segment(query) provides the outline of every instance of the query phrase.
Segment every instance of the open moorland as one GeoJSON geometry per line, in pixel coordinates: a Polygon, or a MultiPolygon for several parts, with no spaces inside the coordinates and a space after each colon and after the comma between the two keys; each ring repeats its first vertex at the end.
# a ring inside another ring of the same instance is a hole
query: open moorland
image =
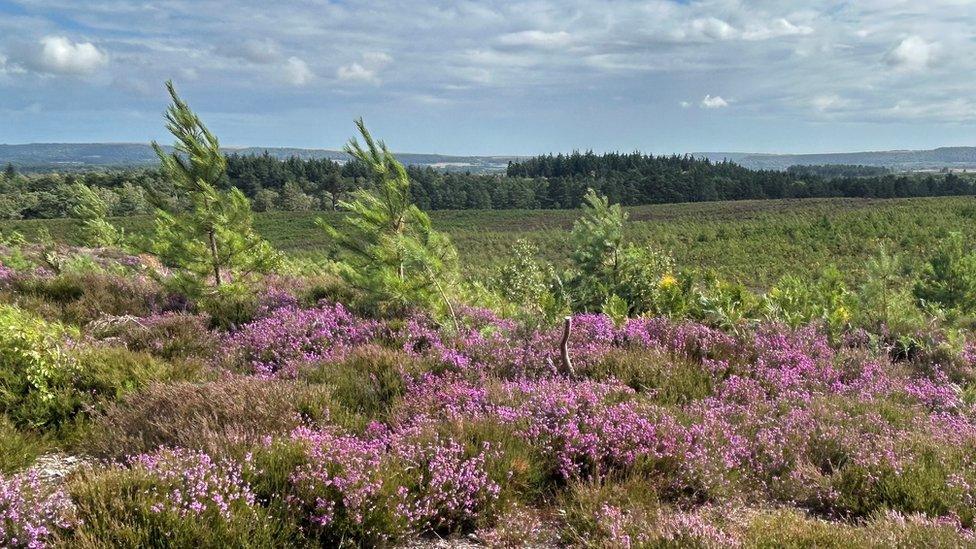
{"type": "MultiPolygon", "coordinates": [[[[852,198],[736,201],[650,205],[625,208],[630,218],[624,229],[632,241],[670,251],[679,267],[709,269],[754,288],[767,288],[785,274],[815,272],[834,264],[854,281],[863,277],[866,262],[883,244],[917,268],[934,246],[952,232],[960,232],[968,244],[976,242],[976,201],[969,197],[903,199],[862,199],[852,198]]],[[[506,262],[513,242],[522,238],[537,246],[539,258],[560,266],[568,266],[572,252],[570,232],[580,210],[458,210],[431,212],[435,228],[450,235],[458,250],[461,270],[472,275],[486,276],[506,262]]],[[[328,212],[271,212],[254,214],[254,228],[275,247],[293,258],[325,258],[331,248],[330,238],[316,225],[319,218],[334,219],[343,214],[328,212]]],[[[86,241],[82,227],[73,219],[0,221],[0,232],[18,231],[28,240],[48,240],[62,244],[81,245],[86,241]]],[[[133,235],[149,235],[152,229],[152,218],[146,215],[111,219],[113,223],[133,235]]]]}
{"type": "MultiPolygon", "coordinates": [[[[0,547],[414,547],[474,544],[492,547],[956,547],[976,545],[976,261],[973,198],[767,200],[623,207],[591,188],[571,197],[579,209],[424,212],[412,197],[410,174],[362,124],[346,151],[360,163],[367,182],[336,201],[338,213],[252,212],[253,203],[241,188],[221,186],[228,163],[215,138],[170,86],[173,103],[165,116],[177,146],[156,151],[172,197],[149,216],[111,217],[105,194],[86,184],[72,184],[71,219],[6,221],[0,232],[0,547]]],[[[746,178],[787,177],[749,172],[746,178]]]]}

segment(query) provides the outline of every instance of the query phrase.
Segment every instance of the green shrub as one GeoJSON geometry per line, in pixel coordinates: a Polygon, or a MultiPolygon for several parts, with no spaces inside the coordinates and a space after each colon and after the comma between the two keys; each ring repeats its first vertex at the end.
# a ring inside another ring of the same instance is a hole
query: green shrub
{"type": "Polygon", "coordinates": [[[29,296],[41,299],[57,307],[59,318],[66,322],[82,325],[105,316],[129,315],[144,316],[150,314],[152,307],[162,301],[163,296],[159,288],[147,280],[133,276],[124,276],[103,272],[68,272],[52,278],[31,277],[18,281],[15,288],[20,295],[29,296]]]}
{"type": "Polygon", "coordinates": [[[258,309],[258,300],[253,288],[247,285],[235,283],[225,283],[215,288],[200,299],[199,307],[210,316],[212,327],[221,329],[234,330],[254,319],[258,309]]]}
{"type": "Polygon", "coordinates": [[[301,371],[300,378],[314,384],[323,384],[329,387],[336,403],[345,413],[341,419],[346,418],[363,427],[371,421],[386,421],[391,407],[405,392],[404,374],[410,371],[418,371],[421,367],[417,360],[402,353],[379,347],[370,346],[365,348],[358,348],[342,359],[309,366],[301,371]]]}
{"type": "Polygon", "coordinates": [[[38,427],[49,426],[59,420],[59,388],[71,386],[71,380],[77,369],[77,362],[62,348],[69,331],[59,324],[46,322],[14,306],[2,305],[0,309],[0,411],[8,415],[20,427],[38,427]]]}
{"type": "Polygon", "coordinates": [[[118,317],[107,317],[88,324],[86,328],[88,335],[100,340],[108,340],[120,344],[133,351],[142,351],[167,360],[184,359],[196,359],[210,361],[219,343],[217,335],[208,329],[208,317],[200,315],[168,313],[144,318],[128,316],[118,317]]]}
{"type": "Polygon", "coordinates": [[[5,416],[0,416],[0,473],[8,474],[29,465],[48,448],[48,442],[35,433],[20,431],[5,416]]]}
{"type": "Polygon", "coordinates": [[[611,351],[598,362],[587,369],[585,375],[589,378],[601,381],[613,378],[618,380],[639,392],[649,394],[653,400],[662,404],[684,404],[710,396],[712,392],[713,375],[698,362],[686,358],[653,351],[620,349],[611,351]]]}
{"type": "Polygon", "coordinates": [[[950,523],[929,519],[916,515],[902,515],[892,512],[880,512],[859,523],[834,522],[810,516],[798,510],[779,509],[775,510],[763,510],[752,513],[743,529],[741,542],[747,547],[764,548],[834,548],[865,547],[881,549],[896,547],[902,548],[923,547],[957,547],[970,546],[974,540],[968,538],[950,523]]]}
{"type": "Polygon", "coordinates": [[[964,239],[960,233],[952,232],[941,244],[935,253],[925,265],[915,289],[915,294],[920,300],[936,303],[946,308],[957,309],[965,313],[976,313],[976,251],[966,249],[964,239]]]}

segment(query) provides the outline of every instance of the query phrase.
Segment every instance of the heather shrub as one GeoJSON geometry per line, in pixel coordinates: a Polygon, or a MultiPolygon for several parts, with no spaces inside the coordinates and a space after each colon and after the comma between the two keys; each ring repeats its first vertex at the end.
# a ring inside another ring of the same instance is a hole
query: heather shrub
{"type": "Polygon", "coordinates": [[[128,467],[114,467],[86,475],[72,484],[71,492],[81,524],[63,537],[62,544],[73,547],[132,547],[155,546],[184,547],[269,547],[290,545],[301,537],[298,533],[272,520],[243,478],[243,464],[212,458],[206,454],[183,450],[163,450],[133,457],[128,467]]]}
{"type": "Polygon", "coordinates": [[[0,546],[13,549],[31,549],[48,547],[59,533],[77,524],[72,503],[64,492],[44,486],[36,474],[21,474],[8,477],[0,476],[0,546]]]}
{"type": "Polygon", "coordinates": [[[375,545],[405,536],[407,529],[406,520],[395,513],[393,498],[395,494],[391,484],[386,483],[381,469],[386,453],[386,441],[381,438],[363,438],[326,430],[317,431],[299,430],[292,434],[292,440],[302,445],[304,452],[300,461],[288,477],[288,502],[304,517],[309,527],[325,545],[340,545],[345,538],[356,544],[375,545]]]}
{"type": "Polygon", "coordinates": [[[186,383],[155,383],[109,407],[96,419],[93,431],[84,443],[86,450],[97,456],[116,458],[136,452],[150,452],[162,446],[187,448],[219,455],[238,452],[270,435],[287,432],[306,423],[320,423],[329,417],[329,408],[333,405],[328,388],[295,382],[280,382],[232,377],[204,384],[186,383]]]}
{"type": "Polygon", "coordinates": [[[309,365],[299,373],[299,378],[310,383],[327,385],[331,390],[335,404],[352,417],[360,417],[364,427],[369,421],[385,421],[393,404],[406,393],[404,376],[422,369],[422,362],[403,353],[371,345],[353,349],[347,355],[331,361],[326,360],[309,365]]]}
{"type": "Polygon", "coordinates": [[[109,341],[114,344],[120,344],[133,351],[144,351],[167,360],[182,358],[210,359],[219,346],[219,337],[207,328],[208,319],[203,316],[169,312],[141,318],[132,316],[110,317],[103,318],[86,326],[86,331],[92,338],[109,341]]]}
{"type": "Polygon", "coordinates": [[[586,376],[597,381],[607,381],[615,379],[640,393],[649,395],[654,401],[663,404],[683,404],[710,396],[712,391],[714,373],[698,362],[685,357],[656,350],[616,349],[607,353],[604,357],[585,372],[586,376]]]}
{"type": "Polygon", "coordinates": [[[535,382],[509,382],[503,388],[505,399],[496,412],[500,420],[513,425],[517,433],[529,440],[541,453],[552,478],[565,480],[603,476],[612,472],[625,471],[639,461],[646,470],[669,471],[673,466],[673,460],[678,455],[681,438],[680,426],[664,409],[630,398],[631,390],[624,386],[611,383],[604,384],[588,381],[542,380],[535,382]]]}
{"type": "Polygon", "coordinates": [[[289,307],[278,309],[268,316],[245,325],[237,332],[229,336],[224,347],[224,354],[231,358],[243,371],[266,377],[295,377],[304,365],[315,362],[335,359],[354,346],[368,343],[374,339],[379,331],[377,323],[358,319],[341,305],[321,304],[312,310],[289,307]]]}
{"type": "Polygon", "coordinates": [[[408,437],[405,441],[394,439],[392,446],[393,463],[390,468],[398,483],[396,490],[397,504],[396,510],[407,522],[413,531],[443,533],[471,531],[491,514],[501,489],[486,469],[486,462],[492,449],[489,443],[474,451],[453,440],[446,440],[408,437]]]}
{"type": "Polygon", "coordinates": [[[364,434],[354,435],[330,428],[313,430],[302,428],[295,430],[288,438],[273,440],[255,451],[253,484],[259,497],[267,497],[274,509],[302,517],[306,528],[323,544],[330,546],[346,545],[363,546],[382,545],[413,535],[435,532],[442,534],[458,531],[470,531],[490,516],[500,488],[489,476],[485,465],[491,450],[485,447],[474,449],[454,441],[412,429],[391,432],[377,425],[364,434]]]}

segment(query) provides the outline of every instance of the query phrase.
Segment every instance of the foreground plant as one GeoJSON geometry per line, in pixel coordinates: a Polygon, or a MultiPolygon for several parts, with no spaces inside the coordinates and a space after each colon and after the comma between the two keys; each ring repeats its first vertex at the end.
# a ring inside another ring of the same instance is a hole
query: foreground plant
{"type": "Polygon", "coordinates": [[[60,490],[53,490],[43,485],[36,473],[13,475],[6,478],[0,475],[0,547],[15,549],[21,548],[38,549],[46,547],[59,534],[77,524],[72,503],[66,494],[60,490]]]}

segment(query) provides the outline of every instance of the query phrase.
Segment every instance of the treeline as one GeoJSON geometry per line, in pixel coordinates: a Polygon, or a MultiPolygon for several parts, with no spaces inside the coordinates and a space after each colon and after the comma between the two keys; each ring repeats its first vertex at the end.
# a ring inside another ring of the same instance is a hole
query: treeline
{"type": "MultiPolygon", "coordinates": [[[[974,179],[952,173],[930,174],[891,174],[886,169],[862,166],[795,166],[785,171],[747,169],[730,161],[715,162],[687,155],[601,154],[575,152],[568,155],[546,155],[510,163],[505,174],[448,173],[428,167],[409,167],[411,197],[421,209],[578,209],[588,188],[593,188],[614,202],[628,205],[729,200],[838,197],[895,198],[976,194],[974,179]]],[[[353,190],[368,185],[367,168],[358,162],[341,163],[327,159],[279,159],[266,155],[229,155],[226,175],[219,184],[223,188],[237,187],[247,195],[256,211],[298,211],[333,210],[353,190]]],[[[108,205],[110,216],[146,213],[159,203],[174,205],[175,195],[171,183],[156,170],[150,169],[97,173],[21,175],[10,168],[0,176],[0,218],[60,217],[70,214],[75,182],[94,188],[108,205]]]]}

